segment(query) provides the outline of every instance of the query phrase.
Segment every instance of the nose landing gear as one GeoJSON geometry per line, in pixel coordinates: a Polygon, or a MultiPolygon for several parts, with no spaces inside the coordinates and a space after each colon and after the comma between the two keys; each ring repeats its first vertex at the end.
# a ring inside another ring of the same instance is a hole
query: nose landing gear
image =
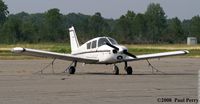
{"type": "MultiPolygon", "coordinates": [[[[127,65],[127,62],[125,62],[125,67],[124,68],[127,73],[127,75],[132,75],[133,71],[132,67],[127,65]]],[[[114,63],[113,70],[113,74],[115,75],[119,75],[119,69],[117,65],[115,64],[114,63]]]]}
{"type": "Polygon", "coordinates": [[[127,62],[125,62],[125,67],[124,68],[127,73],[127,75],[132,75],[133,71],[131,66],[128,66],[127,62]]]}
{"type": "Polygon", "coordinates": [[[127,75],[132,75],[133,69],[132,71],[132,67],[128,66],[129,67],[125,67],[127,68],[125,69],[127,73],[127,75]]]}

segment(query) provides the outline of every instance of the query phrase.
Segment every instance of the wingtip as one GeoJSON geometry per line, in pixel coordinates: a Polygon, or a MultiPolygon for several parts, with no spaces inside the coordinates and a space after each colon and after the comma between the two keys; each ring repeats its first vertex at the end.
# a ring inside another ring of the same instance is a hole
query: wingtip
{"type": "Polygon", "coordinates": [[[187,50],[184,50],[185,54],[191,53],[187,50]]]}
{"type": "Polygon", "coordinates": [[[11,52],[16,53],[20,53],[25,51],[25,49],[21,47],[16,47],[14,48],[13,49],[12,47],[11,52]]]}

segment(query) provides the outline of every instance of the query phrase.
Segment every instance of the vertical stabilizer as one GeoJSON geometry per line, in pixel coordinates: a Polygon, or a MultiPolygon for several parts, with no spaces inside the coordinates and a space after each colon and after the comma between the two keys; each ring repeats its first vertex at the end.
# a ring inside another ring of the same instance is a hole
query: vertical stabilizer
{"type": "Polygon", "coordinates": [[[69,28],[70,40],[71,49],[71,53],[75,53],[74,52],[79,46],[79,44],[76,34],[74,27],[72,26],[73,27],[69,28]]]}

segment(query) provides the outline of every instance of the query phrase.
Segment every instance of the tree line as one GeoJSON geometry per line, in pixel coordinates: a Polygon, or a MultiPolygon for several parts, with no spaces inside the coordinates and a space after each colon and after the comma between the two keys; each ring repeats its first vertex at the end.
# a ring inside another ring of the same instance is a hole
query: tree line
{"type": "Polygon", "coordinates": [[[117,19],[111,19],[103,18],[99,12],[98,12],[93,15],[86,15],[79,13],[70,13],[66,15],[60,13],[60,10],[56,8],[51,9],[43,13],[39,13],[31,14],[23,12],[15,14],[9,14],[7,6],[2,0],[0,0],[0,43],[9,44],[22,43],[55,42],[65,42],[69,41],[69,36],[68,29],[70,26],[74,26],[76,30],[79,39],[81,43],[83,43],[88,40],[100,36],[109,36],[114,38],[121,43],[127,44],[138,43],[185,43],[187,37],[192,36],[197,37],[200,41],[200,15],[195,16],[188,20],[181,21],[178,17],[168,19],[163,9],[159,4],[153,3],[149,4],[147,10],[143,13],[136,13],[133,11],[129,11],[124,15],[117,19]]]}

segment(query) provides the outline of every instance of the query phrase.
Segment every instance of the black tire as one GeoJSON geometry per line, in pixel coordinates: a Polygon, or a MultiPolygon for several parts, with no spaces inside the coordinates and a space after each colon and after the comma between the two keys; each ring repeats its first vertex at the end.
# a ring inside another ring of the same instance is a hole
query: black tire
{"type": "Polygon", "coordinates": [[[126,69],[127,75],[132,75],[133,72],[132,67],[128,66],[126,69]]]}
{"type": "Polygon", "coordinates": [[[119,68],[116,66],[114,66],[113,71],[114,76],[115,75],[119,75],[119,68]]]}
{"type": "Polygon", "coordinates": [[[76,67],[72,66],[69,68],[69,74],[75,74],[76,69],[74,68],[76,67]]]}

